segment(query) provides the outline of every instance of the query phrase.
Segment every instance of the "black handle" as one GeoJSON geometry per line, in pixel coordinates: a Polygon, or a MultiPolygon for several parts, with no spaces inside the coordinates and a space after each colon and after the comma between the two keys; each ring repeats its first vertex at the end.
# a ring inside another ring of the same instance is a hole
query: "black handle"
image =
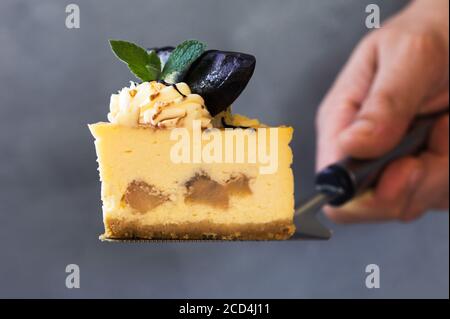
{"type": "Polygon", "coordinates": [[[425,147],[434,124],[436,120],[445,114],[448,114],[448,109],[443,112],[436,113],[431,115],[423,116],[415,120],[401,143],[388,153],[381,157],[373,160],[360,160],[351,158],[347,158],[327,167],[319,173],[316,178],[316,184],[318,191],[328,194],[332,199],[329,204],[336,206],[342,205],[374,185],[385,168],[389,163],[399,158],[410,155],[414,155],[418,153],[425,147]]]}

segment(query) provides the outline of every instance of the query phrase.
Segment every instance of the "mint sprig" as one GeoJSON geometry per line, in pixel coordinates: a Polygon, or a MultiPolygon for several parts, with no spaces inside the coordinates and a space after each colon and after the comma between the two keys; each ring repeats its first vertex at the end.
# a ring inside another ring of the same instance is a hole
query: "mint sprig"
{"type": "Polygon", "coordinates": [[[111,49],[118,58],[127,64],[132,73],[137,77],[143,81],[163,80],[168,83],[175,83],[182,79],[192,64],[206,49],[206,44],[196,40],[187,40],[178,45],[172,52],[164,66],[162,71],[161,68],[162,64],[159,57],[155,51],[148,52],[143,48],[133,43],[120,40],[109,40],[111,49]]]}
{"type": "Polygon", "coordinates": [[[193,62],[204,52],[206,48],[206,44],[197,40],[186,40],[177,46],[173,51],[166,62],[162,71],[161,78],[165,81],[169,83],[176,83],[187,71],[193,62]]]}
{"type": "Polygon", "coordinates": [[[161,72],[161,63],[159,58],[153,50],[149,53],[144,49],[133,43],[120,40],[110,40],[110,45],[112,50],[119,59],[126,63],[133,74],[143,81],[151,81],[159,79],[161,72]]]}

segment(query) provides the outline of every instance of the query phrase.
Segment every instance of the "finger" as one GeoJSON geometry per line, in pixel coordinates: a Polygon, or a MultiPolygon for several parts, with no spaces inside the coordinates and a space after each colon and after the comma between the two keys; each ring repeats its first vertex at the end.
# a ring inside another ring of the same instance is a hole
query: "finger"
{"type": "Polygon", "coordinates": [[[449,188],[448,184],[449,168],[449,164],[448,157],[434,155],[430,153],[426,153],[421,156],[420,159],[422,161],[424,169],[423,177],[417,184],[411,197],[411,199],[408,203],[403,212],[399,217],[400,220],[408,222],[416,219],[428,210],[435,209],[448,209],[449,188]]]}
{"type": "Polygon", "coordinates": [[[449,92],[447,88],[447,91],[433,97],[429,99],[425,102],[425,107],[424,107],[422,112],[425,113],[431,113],[440,111],[446,108],[448,109],[449,103],[449,92]]]}
{"type": "Polygon", "coordinates": [[[424,174],[424,169],[423,164],[418,158],[410,157],[406,157],[395,161],[387,166],[377,184],[375,190],[375,196],[377,201],[385,206],[391,206],[393,209],[385,216],[388,218],[397,218],[402,212],[398,210],[404,209],[406,205],[406,200],[410,200],[414,190],[423,178],[424,174]]]}
{"type": "Polygon", "coordinates": [[[445,115],[440,118],[436,123],[430,136],[429,145],[429,149],[431,153],[438,155],[444,156],[448,156],[449,152],[449,116],[445,115]]]}
{"type": "Polygon", "coordinates": [[[357,223],[362,222],[367,222],[367,211],[373,208],[375,205],[373,193],[369,191],[351,201],[343,206],[338,208],[329,206],[324,207],[324,212],[327,217],[336,223],[341,224],[357,223]]]}
{"type": "Polygon", "coordinates": [[[358,108],[357,104],[349,98],[339,101],[335,100],[328,102],[331,104],[326,104],[319,113],[319,119],[320,123],[317,129],[318,138],[317,151],[317,170],[323,169],[323,168],[340,159],[345,155],[342,150],[336,142],[336,136],[349,125],[353,120],[358,108]],[[328,105],[334,105],[334,107],[329,107],[328,105]]]}
{"type": "Polygon", "coordinates": [[[398,144],[408,128],[411,121],[418,112],[432,85],[433,76],[427,68],[429,64],[421,54],[410,54],[411,44],[407,43],[399,43],[396,50],[392,51],[380,45],[378,58],[379,64],[373,85],[368,95],[356,117],[354,123],[341,134],[339,138],[340,145],[345,152],[355,157],[362,158],[376,157],[385,153],[398,144]]]}
{"type": "Polygon", "coordinates": [[[369,89],[373,79],[376,65],[376,54],[375,45],[371,38],[367,38],[357,47],[335,82],[330,91],[325,98],[320,107],[317,119],[318,144],[317,155],[317,169],[320,169],[341,158],[343,155],[336,142],[336,136],[352,122],[357,112],[369,89]]]}
{"type": "Polygon", "coordinates": [[[412,199],[401,219],[407,221],[412,220],[420,216],[421,212],[427,209],[448,209],[449,205],[449,116],[443,116],[435,125],[431,134],[429,144],[429,150],[421,155],[420,158],[424,172],[424,177],[416,187],[412,199]]]}

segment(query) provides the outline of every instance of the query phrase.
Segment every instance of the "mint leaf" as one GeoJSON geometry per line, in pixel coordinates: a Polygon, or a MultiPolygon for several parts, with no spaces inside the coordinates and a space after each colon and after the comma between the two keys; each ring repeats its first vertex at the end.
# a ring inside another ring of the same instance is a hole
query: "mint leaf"
{"type": "Polygon", "coordinates": [[[124,62],[128,64],[139,65],[144,65],[147,63],[148,57],[146,50],[133,43],[125,41],[119,40],[109,40],[110,44],[113,51],[118,58],[124,62]]]}
{"type": "Polygon", "coordinates": [[[155,51],[151,51],[148,55],[147,63],[146,66],[149,71],[150,72],[154,72],[155,74],[154,80],[158,79],[161,73],[161,63],[160,59],[156,53],[155,51]]]}
{"type": "Polygon", "coordinates": [[[149,75],[149,71],[145,66],[141,65],[136,65],[128,64],[128,67],[133,74],[140,79],[145,82],[154,80],[157,78],[154,78],[149,75]]]}
{"type": "Polygon", "coordinates": [[[206,48],[206,44],[196,40],[187,40],[182,43],[175,48],[172,52],[164,67],[160,78],[169,83],[176,83],[187,71],[193,62],[204,52],[206,48]]]}
{"type": "Polygon", "coordinates": [[[118,58],[127,64],[132,73],[134,74],[143,81],[150,81],[157,80],[161,72],[161,63],[158,57],[154,51],[153,51],[148,54],[146,50],[133,43],[125,41],[119,40],[110,40],[111,49],[118,58]]]}

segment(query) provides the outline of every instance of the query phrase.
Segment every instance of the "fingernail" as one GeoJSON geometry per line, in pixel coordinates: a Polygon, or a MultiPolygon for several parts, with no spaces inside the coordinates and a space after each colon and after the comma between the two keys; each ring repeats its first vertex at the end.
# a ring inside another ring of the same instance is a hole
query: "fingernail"
{"type": "Polygon", "coordinates": [[[350,135],[355,136],[355,135],[359,136],[364,135],[371,135],[375,129],[375,124],[372,120],[364,119],[360,119],[355,122],[346,130],[344,132],[345,135],[350,135]]]}

